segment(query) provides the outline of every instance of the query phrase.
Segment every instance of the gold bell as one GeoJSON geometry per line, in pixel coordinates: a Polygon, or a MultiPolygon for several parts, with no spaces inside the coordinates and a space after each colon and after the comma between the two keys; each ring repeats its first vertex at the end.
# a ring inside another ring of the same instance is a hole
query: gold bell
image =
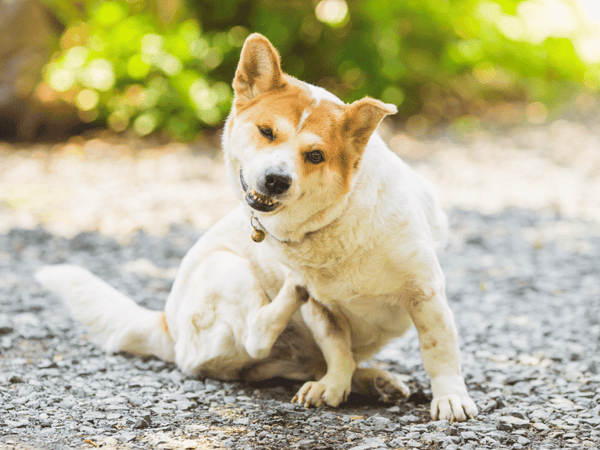
{"type": "Polygon", "coordinates": [[[252,240],[257,243],[258,243],[262,242],[265,238],[265,232],[262,230],[255,228],[252,233],[251,236],[252,240]]]}

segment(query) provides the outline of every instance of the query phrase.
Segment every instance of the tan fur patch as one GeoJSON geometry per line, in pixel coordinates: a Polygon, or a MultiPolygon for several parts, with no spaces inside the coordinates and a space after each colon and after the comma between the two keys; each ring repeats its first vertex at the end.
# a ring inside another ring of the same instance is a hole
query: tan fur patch
{"type": "Polygon", "coordinates": [[[309,300],[312,302],[315,312],[317,312],[327,324],[327,331],[329,335],[336,335],[345,332],[341,325],[337,316],[328,308],[324,305],[313,298],[309,300]]]}
{"type": "Polygon", "coordinates": [[[268,149],[270,144],[276,145],[292,140],[297,152],[297,167],[299,167],[299,178],[305,179],[316,173],[321,173],[324,178],[322,183],[330,186],[338,184],[341,196],[347,193],[350,187],[350,181],[358,166],[359,155],[353,148],[349,148],[349,142],[345,133],[345,124],[344,107],[327,101],[316,102],[306,87],[292,77],[284,75],[287,82],[280,88],[268,91],[236,107],[236,113],[240,120],[252,122],[257,126],[272,128],[274,138],[273,142],[260,135],[258,128],[252,138],[258,148],[268,149]],[[314,164],[307,160],[306,154],[319,149],[324,155],[324,163],[314,164]],[[328,178],[324,172],[331,174],[328,178]],[[330,179],[331,175],[338,179],[330,179]]]}
{"type": "Polygon", "coordinates": [[[160,321],[161,327],[165,333],[169,334],[169,330],[165,314],[163,312],[160,317],[160,321]]]}
{"type": "Polygon", "coordinates": [[[348,143],[344,131],[343,106],[321,101],[310,113],[303,124],[300,134],[307,133],[319,136],[322,141],[321,145],[310,145],[301,150],[298,156],[301,169],[301,176],[305,178],[316,172],[323,171],[325,167],[333,174],[338,175],[342,194],[349,192],[351,176],[355,169],[354,163],[358,156],[353,150],[348,148],[348,143]],[[313,164],[305,160],[305,153],[320,149],[324,154],[324,162],[320,164],[313,164]]]}
{"type": "Polygon", "coordinates": [[[295,290],[298,296],[298,300],[304,303],[308,301],[310,296],[310,295],[305,287],[301,286],[297,286],[296,285],[295,290]]]}

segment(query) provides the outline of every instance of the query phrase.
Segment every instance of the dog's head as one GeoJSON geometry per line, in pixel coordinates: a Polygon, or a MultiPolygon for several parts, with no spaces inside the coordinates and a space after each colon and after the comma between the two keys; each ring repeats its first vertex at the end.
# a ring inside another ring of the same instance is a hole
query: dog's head
{"type": "Polygon", "coordinates": [[[385,115],[396,113],[396,107],[367,97],[347,105],[326,90],[300,81],[282,72],[278,52],[265,37],[259,34],[251,34],[245,42],[233,83],[235,98],[231,114],[228,118],[223,138],[223,146],[231,180],[246,203],[253,210],[267,230],[276,237],[294,240],[325,225],[335,218],[336,212],[344,202],[352,188],[353,180],[359,169],[362,156],[368,141],[385,115]]]}

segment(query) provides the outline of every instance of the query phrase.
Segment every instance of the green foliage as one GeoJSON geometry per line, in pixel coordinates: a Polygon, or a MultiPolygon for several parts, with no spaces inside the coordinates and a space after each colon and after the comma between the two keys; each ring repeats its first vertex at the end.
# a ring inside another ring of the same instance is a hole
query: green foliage
{"type": "Polygon", "coordinates": [[[147,135],[159,129],[165,129],[173,136],[186,139],[192,138],[198,130],[205,126],[218,124],[229,111],[232,93],[228,83],[212,77],[211,73],[233,49],[240,46],[247,32],[242,27],[234,27],[225,32],[203,32],[199,20],[189,18],[169,28],[164,28],[153,12],[145,10],[135,11],[125,1],[107,1],[91,5],[85,23],[78,20],[69,23],[60,40],[62,48],[45,67],[44,80],[63,100],[76,104],[82,118],[87,121],[103,120],[115,131],[123,131],[131,126],[138,135],[147,135]]]}
{"type": "Polygon", "coordinates": [[[305,1],[239,0],[179,2],[181,13],[171,26],[162,22],[155,6],[174,1],[115,0],[107,2],[84,2],[84,12],[57,1],[49,2],[67,27],[61,38],[61,49],[45,69],[45,82],[65,100],[76,104],[86,120],[104,120],[116,131],[131,127],[142,136],[162,128],[177,137],[191,138],[203,126],[219,124],[230,107],[232,94],[229,86],[244,38],[251,30],[265,34],[280,51],[285,72],[326,88],[348,102],[369,95],[399,105],[401,117],[421,116],[416,122],[428,126],[463,118],[462,123],[479,123],[474,118],[500,102],[515,101],[536,105],[532,110],[544,116],[548,109],[559,104],[583,86],[594,93],[600,83],[600,51],[590,57],[581,51],[593,27],[584,24],[569,0],[556,0],[565,10],[547,11],[542,0],[342,0],[305,1]],[[551,14],[559,14],[570,26],[564,27],[551,14]]]}
{"type": "MultiPolygon", "coordinates": [[[[280,49],[285,70],[298,77],[327,88],[345,100],[350,101],[368,95],[399,105],[400,115],[406,118],[418,114],[424,117],[430,125],[451,121],[466,115],[482,115],[494,105],[505,101],[537,104],[542,113],[562,103],[584,85],[591,91],[596,91],[599,83],[599,50],[594,61],[585,61],[576,47],[594,28],[583,23],[570,0],[563,0],[564,12],[541,0],[329,0],[318,2],[316,12],[312,2],[289,2],[232,0],[228,2],[232,11],[250,11],[243,25],[267,35],[280,49]],[[335,23],[329,23],[318,15],[319,6],[329,3],[331,15],[335,16],[336,5],[347,8],[346,16],[335,23]]],[[[211,13],[204,2],[199,7],[202,14],[211,13]]]]}

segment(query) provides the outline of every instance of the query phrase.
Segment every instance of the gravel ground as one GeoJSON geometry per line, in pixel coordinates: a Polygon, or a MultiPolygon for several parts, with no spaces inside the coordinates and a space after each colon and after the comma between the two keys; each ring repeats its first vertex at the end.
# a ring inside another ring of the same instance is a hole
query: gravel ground
{"type": "Polygon", "coordinates": [[[429,382],[423,369],[415,330],[384,348],[373,363],[404,375],[414,394],[404,403],[390,407],[353,394],[342,408],[307,409],[288,402],[300,385],[279,380],[256,385],[185,378],[172,364],[120,354],[106,355],[89,342],[83,327],[71,320],[62,305],[33,281],[32,273],[44,264],[67,262],[83,265],[137,301],[153,309],[162,309],[181,257],[209,224],[235,203],[224,186],[224,174],[219,156],[197,148],[167,145],[146,151],[108,139],[74,140],[50,150],[40,145],[10,153],[7,145],[0,161],[0,320],[0,449],[156,448],[161,449],[315,449],[440,448],[469,450],[495,448],[523,449],[596,448],[600,446],[600,186],[600,140],[593,125],[561,121],[544,127],[515,131],[504,137],[481,135],[463,143],[443,138],[420,143],[404,135],[387,135],[393,148],[413,160],[413,165],[439,186],[451,223],[451,239],[441,261],[448,280],[448,294],[458,325],[466,381],[481,412],[478,419],[456,424],[428,421],[429,382]]]}

